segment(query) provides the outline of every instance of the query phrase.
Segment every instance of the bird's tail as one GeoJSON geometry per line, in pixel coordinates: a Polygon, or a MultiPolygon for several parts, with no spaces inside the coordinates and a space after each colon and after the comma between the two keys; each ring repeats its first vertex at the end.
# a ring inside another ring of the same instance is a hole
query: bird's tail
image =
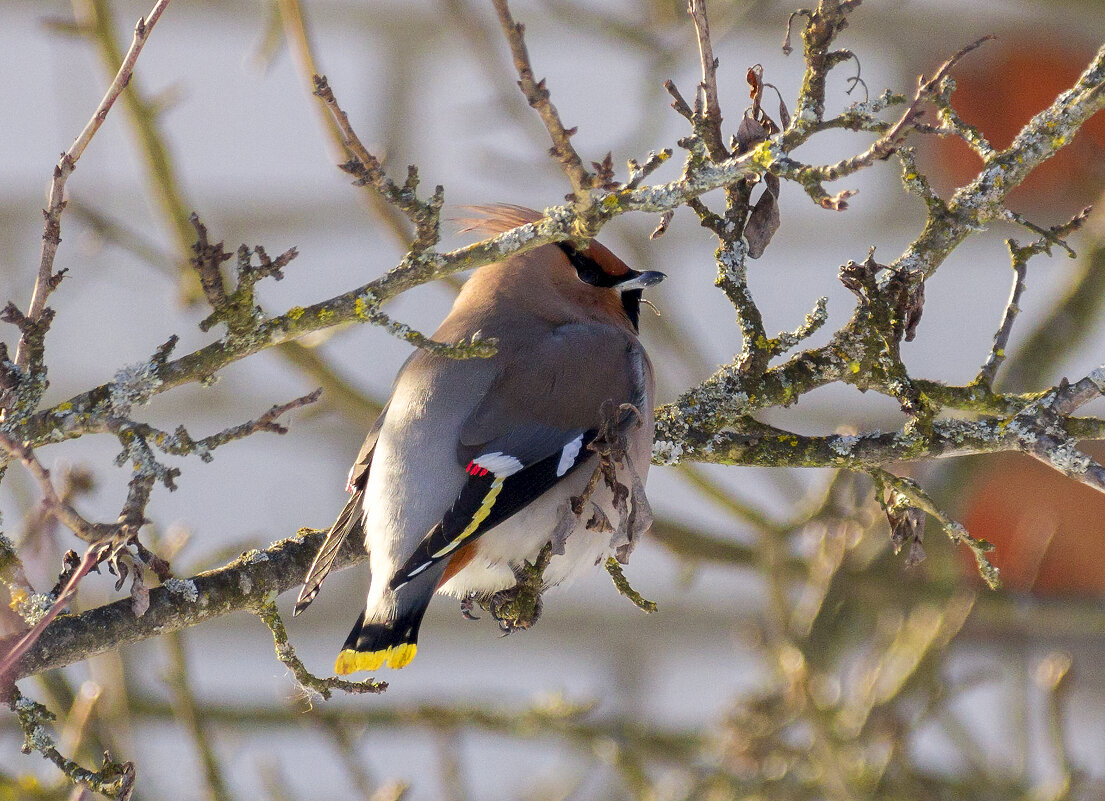
{"type": "Polygon", "coordinates": [[[385,665],[390,668],[401,668],[409,664],[416,654],[418,631],[426,610],[437,586],[443,568],[431,571],[406,585],[397,592],[389,592],[394,602],[394,612],[382,615],[377,608],[366,609],[358,618],[336,660],[335,672],[341,676],[358,671],[373,671],[385,665]]]}

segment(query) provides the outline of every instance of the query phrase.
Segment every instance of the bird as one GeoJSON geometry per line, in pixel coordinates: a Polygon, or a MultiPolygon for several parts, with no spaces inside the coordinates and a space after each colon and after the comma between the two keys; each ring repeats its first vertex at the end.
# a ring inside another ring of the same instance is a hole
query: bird
{"type": "MultiPolygon", "coordinates": [[[[335,661],[336,674],[405,667],[416,655],[419,625],[436,592],[465,599],[486,598],[515,586],[519,569],[538,556],[588,484],[601,459],[594,445],[611,418],[623,437],[625,458],[635,490],[618,508],[612,487],[600,481],[589,499],[608,521],[619,519],[624,547],[626,510],[649,522],[643,490],[654,436],[653,404],[655,389],[652,365],[637,335],[642,291],[666,278],[664,272],[635,270],[593,239],[585,246],[564,242],[543,245],[474,270],[432,339],[441,342],[493,340],[497,351],[489,358],[454,359],[421,348],[400,369],[388,402],[370,430],[349,474],[346,490],[351,494],[309,569],[295,607],[297,616],[315,599],[348,534],[363,533],[371,574],[366,604],[335,661]]],[[[608,526],[580,524],[555,549],[542,578],[546,587],[559,584],[610,555],[620,545],[608,526]]],[[[520,206],[470,206],[477,216],[464,220],[466,230],[491,235],[542,219],[542,213],[520,206]]]]}

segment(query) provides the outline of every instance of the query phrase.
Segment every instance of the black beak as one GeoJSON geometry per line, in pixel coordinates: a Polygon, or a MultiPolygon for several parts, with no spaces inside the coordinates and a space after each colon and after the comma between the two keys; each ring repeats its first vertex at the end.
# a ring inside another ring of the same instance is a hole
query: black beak
{"type": "Polygon", "coordinates": [[[655,285],[666,279],[666,274],[658,271],[646,271],[637,273],[624,281],[617,283],[616,288],[621,292],[644,289],[655,285]]]}

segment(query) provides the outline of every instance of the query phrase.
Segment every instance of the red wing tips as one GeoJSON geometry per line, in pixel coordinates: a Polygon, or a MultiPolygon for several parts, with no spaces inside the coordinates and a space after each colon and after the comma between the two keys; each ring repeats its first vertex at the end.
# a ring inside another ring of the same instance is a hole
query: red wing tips
{"type": "Polygon", "coordinates": [[[470,475],[482,477],[490,473],[494,474],[497,478],[505,478],[522,470],[525,465],[517,457],[498,451],[479,455],[469,462],[466,471],[470,475]]]}

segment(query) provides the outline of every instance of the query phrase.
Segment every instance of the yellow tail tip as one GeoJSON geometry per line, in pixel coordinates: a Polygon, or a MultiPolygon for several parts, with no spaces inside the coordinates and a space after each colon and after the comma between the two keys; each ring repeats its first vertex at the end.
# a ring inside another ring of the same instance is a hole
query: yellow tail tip
{"type": "Polygon", "coordinates": [[[396,669],[404,667],[410,663],[416,655],[417,645],[413,643],[405,643],[388,649],[387,665],[391,668],[396,669]]]}
{"type": "Polygon", "coordinates": [[[350,649],[342,650],[337,657],[334,669],[337,675],[346,675],[359,671],[374,671],[385,665],[390,668],[397,669],[404,667],[412,661],[416,654],[417,645],[413,643],[407,643],[372,652],[360,652],[350,649]]]}

